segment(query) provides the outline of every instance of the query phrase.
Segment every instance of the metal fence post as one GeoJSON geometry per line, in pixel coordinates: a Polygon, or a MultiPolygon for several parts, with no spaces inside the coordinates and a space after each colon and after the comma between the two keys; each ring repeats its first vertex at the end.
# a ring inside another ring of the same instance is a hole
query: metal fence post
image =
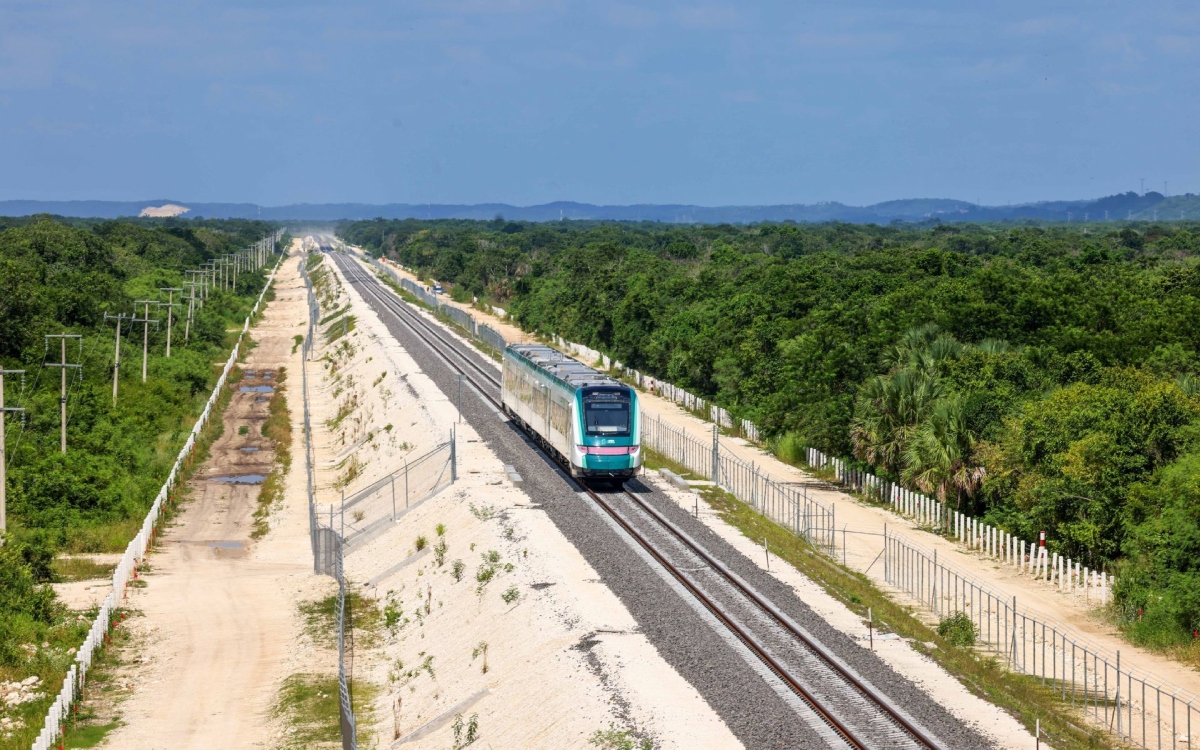
{"type": "Polygon", "coordinates": [[[719,471],[719,434],[717,425],[715,423],[712,429],[713,433],[712,456],[712,480],[716,486],[720,486],[719,471]]]}
{"type": "Polygon", "coordinates": [[[451,475],[451,483],[457,481],[456,448],[456,431],[452,426],[450,437],[450,453],[451,475]]]}

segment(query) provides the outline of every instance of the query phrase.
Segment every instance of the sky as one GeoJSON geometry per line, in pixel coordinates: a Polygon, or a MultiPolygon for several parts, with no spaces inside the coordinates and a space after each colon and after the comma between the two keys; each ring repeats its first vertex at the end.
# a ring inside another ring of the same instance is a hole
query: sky
{"type": "Polygon", "coordinates": [[[299,202],[504,203],[526,205],[561,200],[608,204],[663,203],[742,205],[836,201],[859,205],[900,198],[942,197],[994,204],[1096,197],[1132,189],[1200,192],[1200,5],[1193,2],[943,1],[638,2],[506,0],[203,2],[0,2],[0,199],[229,201],[276,205],[299,202]]]}

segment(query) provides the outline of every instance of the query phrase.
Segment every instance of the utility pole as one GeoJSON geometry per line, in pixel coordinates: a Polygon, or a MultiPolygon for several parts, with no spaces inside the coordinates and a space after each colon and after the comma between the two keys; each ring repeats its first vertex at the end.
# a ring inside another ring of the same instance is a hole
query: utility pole
{"type": "Polygon", "coordinates": [[[183,292],[183,288],[160,288],[159,291],[167,291],[169,295],[169,301],[164,305],[160,302],[160,306],[166,306],[168,310],[168,326],[166,348],[166,357],[170,359],[171,353],[171,339],[172,329],[173,307],[178,306],[182,304],[173,302],[173,293],[176,291],[183,292]]]}
{"type": "Polygon", "coordinates": [[[82,350],[82,335],[63,334],[56,335],[46,335],[47,351],[49,339],[56,338],[60,340],[61,350],[61,358],[60,363],[45,363],[45,367],[57,367],[61,369],[60,416],[61,423],[60,444],[60,452],[66,454],[67,408],[67,370],[71,368],[81,368],[83,363],[71,364],[67,362],[67,354],[66,347],[68,338],[78,339],[80,347],[79,355],[81,360],[82,350]]]}
{"type": "Polygon", "coordinates": [[[113,406],[117,405],[119,376],[120,354],[121,324],[123,319],[132,317],[122,313],[115,316],[110,316],[105,311],[104,318],[106,321],[111,319],[116,321],[116,330],[115,347],[113,371],[113,406]]]}
{"type": "Polygon", "coordinates": [[[210,286],[210,278],[213,273],[213,263],[209,261],[202,264],[202,301],[207,299],[210,286]]]}
{"type": "Polygon", "coordinates": [[[157,327],[160,322],[156,319],[153,320],[149,318],[148,312],[150,304],[161,304],[156,301],[146,300],[136,300],[133,304],[144,304],[144,316],[142,319],[132,318],[130,322],[141,322],[144,324],[143,347],[142,370],[142,383],[146,382],[147,378],[148,346],[148,330],[149,324],[154,323],[157,327]]]}
{"type": "MultiPolygon", "coordinates": [[[[6,531],[6,447],[5,443],[6,421],[7,412],[24,412],[24,408],[5,407],[4,394],[4,376],[18,374],[22,376],[22,391],[24,383],[24,370],[5,370],[0,367],[0,536],[6,531]]],[[[0,539],[1,544],[4,539],[0,539]]]]}
{"type": "Polygon", "coordinates": [[[193,281],[188,281],[184,284],[189,288],[188,306],[187,315],[185,326],[185,344],[190,340],[190,328],[194,312],[196,299],[196,286],[197,282],[193,281]]]}

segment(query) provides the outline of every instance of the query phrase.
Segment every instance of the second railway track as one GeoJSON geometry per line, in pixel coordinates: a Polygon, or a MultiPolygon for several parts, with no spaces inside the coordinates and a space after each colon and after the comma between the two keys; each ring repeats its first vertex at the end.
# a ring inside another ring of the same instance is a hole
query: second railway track
{"type": "MultiPolygon", "coordinates": [[[[586,494],[638,545],[706,609],[801,700],[810,725],[830,746],[872,750],[888,748],[940,748],[946,745],[844,661],[655,508],[626,487],[616,492],[600,492],[567,478],[586,494]]],[[[500,386],[498,373],[478,363],[458,348],[462,346],[387,290],[356,261],[333,254],[346,279],[393,314],[453,370],[463,375],[495,409],[503,409],[496,395],[500,386]]]]}

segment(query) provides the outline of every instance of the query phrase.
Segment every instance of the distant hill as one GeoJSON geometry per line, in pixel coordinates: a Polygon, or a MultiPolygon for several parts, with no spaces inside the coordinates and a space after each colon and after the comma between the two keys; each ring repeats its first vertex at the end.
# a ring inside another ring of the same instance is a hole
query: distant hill
{"type": "Polygon", "coordinates": [[[1141,194],[1130,192],[1092,200],[1052,201],[1003,206],[984,206],[952,199],[901,199],[864,206],[853,206],[835,202],[749,206],[702,206],[678,204],[597,205],[565,201],[522,207],[499,203],[473,204],[297,204],[269,207],[245,203],[195,203],[174,199],[118,202],[112,201],[0,201],[0,216],[23,216],[42,213],[76,217],[117,218],[185,210],[188,217],[321,221],[382,218],[463,219],[489,220],[499,216],[518,221],[597,220],[650,221],[673,223],[746,223],[769,221],[875,223],[940,221],[947,222],[1044,221],[1159,220],[1200,219],[1200,195],[1165,196],[1156,192],[1141,194]]]}

